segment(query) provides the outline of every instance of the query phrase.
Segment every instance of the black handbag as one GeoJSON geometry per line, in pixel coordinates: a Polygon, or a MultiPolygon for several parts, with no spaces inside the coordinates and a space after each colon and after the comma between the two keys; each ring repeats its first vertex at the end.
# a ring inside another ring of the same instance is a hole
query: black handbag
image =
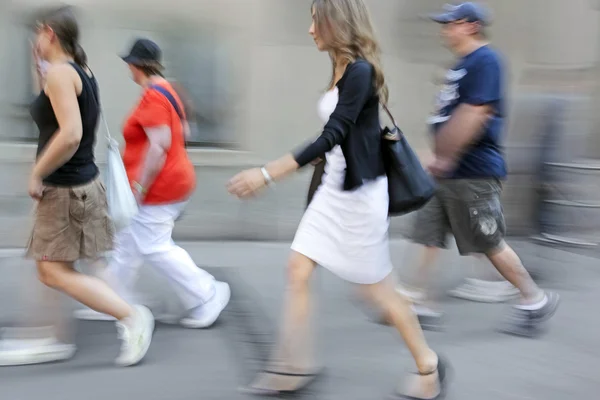
{"type": "Polygon", "coordinates": [[[423,167],[420,161],[411,148],[388,108],[382,104],[384,110],[394,124],[392,129],[386,126],[382,130],[382,140],[381,147],[384,165],[388,181],[389,205],[389,216],[395,216],[406,214],[421,208],[435,195],[436,185],[432,177],[423,167]]]}
{"type": "Polygon", "coordinates": [[[324,175],[324,171],[326,163],[326,159],[324,158],[314,165],[314,170],[313,175],[310,183],[309,190],[307,196],[307,207],[311,202],[317,190],[321,184],[323,175],[324,175]]]}

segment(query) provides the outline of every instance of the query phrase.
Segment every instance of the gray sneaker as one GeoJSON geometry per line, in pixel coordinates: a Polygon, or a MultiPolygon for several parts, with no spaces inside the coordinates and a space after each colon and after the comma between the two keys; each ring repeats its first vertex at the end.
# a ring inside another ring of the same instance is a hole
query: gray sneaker
{"type": "Polygon", "coordinates": [[[544,325],[557,311],[560,301],[560,296],[552,292],[546,292],[547,302],[541,308],[534,310],[526,310],[516,307],[512,307],[511,311],[508,315],[507,319],[500,328],[501,332],[519,336],[530,337],[534,337],[542,333],[544,325]]]}
{"type": "Polygon", "coordinates": [[[486,303],[502,303],[514,299],[520,295],[520,291],[507,281],[488,281],[477,279],[467,278],[463,284],[449,292],[450,296],[470,301],[486,303]]]}
{"type": "Polygon", "coordinates": [[[413,311],[417,316],[422,329],[432,331],[442,331],[444,327],[443,321],[444,317],[443,313],[422,305],[416,304],[412,306],[413,311]]]}

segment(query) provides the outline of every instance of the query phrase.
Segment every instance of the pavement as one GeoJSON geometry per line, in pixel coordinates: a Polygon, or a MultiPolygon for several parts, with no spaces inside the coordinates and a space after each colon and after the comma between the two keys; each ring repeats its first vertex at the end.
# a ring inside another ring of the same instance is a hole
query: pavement
{"type": "MultiPolygon", "coordinates": [[[[233,296],[230,305],[214,328],[202,331],[189,330],[168,324],[158,324],[152,346],[145,361],[137,367],[122,370],[111,365],[119,346],[114,325],[109,322],[76,322],[78,352],[74,359],[64,363],[34,366],[0,368],[0,399],[25,400],[41,398],[45,400],[130,400],[246,399],[237,389],[248,382],[267,356],[273,340],[283,296],[286,260],[289,250],[288,243],[182,242],[199,265],[232,285],[233,296]]],[[[600,387],[598,335],[600,320],[590,306],[600,304],[600,271],[598,259],[533,244],[515,239],[511,243],[544,286],[560,293],[563,301],[546,334],[534,340],[512,337],[496,332],[495,328],[506,310],[506,305],[474,303],[444,298],[447,321],[446,331],[425,333],[431,345],[452,361],[454,376],[447,398],[453,400],[561,400],[573,398],[598,398],[600,387]]],[[[357,306],[352,286],[319,269],[314,278],[320,360],[327,368],[327,374],[313,389],[300,397],[323,400],[365,400],[386,398],[406,372],[413,370],[407,349],[392,328],[371,323],[362,308],[357,306]]],[[[12,326],[32,305],[30,292],[36,288],[32,265],[20,259],[20,250],[0,250],[0,326],[12,326]]],[[[457,285],[465,274],[488,269],[482,261],[457,257],[451,250],[442,255],[436,274],[442,291],[457,285]]],[[[171,312],[179,310],[174,294],[159,278],[144,269],[138,290],[152,298],[163,300],[171,312]]],[[[396,239],[390,247],[401,280],[410,282],[419,248],[396,239]]]]}

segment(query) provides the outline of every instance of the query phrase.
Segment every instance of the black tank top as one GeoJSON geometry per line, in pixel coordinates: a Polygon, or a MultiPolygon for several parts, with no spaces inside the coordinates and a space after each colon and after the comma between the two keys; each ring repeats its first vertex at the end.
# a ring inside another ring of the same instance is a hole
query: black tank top
{"type": "MultiPolygon", "coordinates": [[[[98,93],[97,83],[95,77],[89,77],[85,70],[75,63],[70,63],[80,76],[82,83],[82,89],[78,99],[83,129],[82,136],[79,146],[72,158],[45,179],[43,183],[54,186],[75,186],[87,183],[96,178],[99,172],[94,156],[94,148],[96,137],[96,129],[100,111],[97,99],[98,93]]],[[[57,120],[49,98],[42,89],[39,96],[35,99],[30,108],[31,115],[39,130],[39,136],[37,152],[38,158],[59,128],[57,120]]]]}

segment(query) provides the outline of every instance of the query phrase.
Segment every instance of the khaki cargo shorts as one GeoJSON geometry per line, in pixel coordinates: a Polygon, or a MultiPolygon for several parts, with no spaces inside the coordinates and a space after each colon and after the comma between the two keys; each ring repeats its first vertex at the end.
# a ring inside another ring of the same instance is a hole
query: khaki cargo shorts
{"type": "Polygon", "coordinates": [[[438,181],[438,188],[434,197],[421,209],[417,213],[411,237],[414,242],[427,246],[442,248],[447,248],[447,237],[450,232],[454,235],[460,255],[467,255],[473,253],[487,254],[491,251],[498,249],[503,245],[506,228],[500,197],[502,190],[501,182],[495,179],[447,179],[438,181]]]}
{"type": "Polygon", "coordinates": [[[35,220],[27,251],[27,257],[40,261],[74,262],[80,259],[98,259],[103,253],[112,249],[114,233],[114,228],[108,213],[105,188],[100,179],[97,178],[91,182],[80,186],[68,187],[58,187],[52,186],[46,187],[42,199],[38,202],[35,213],[35,220]]]}

